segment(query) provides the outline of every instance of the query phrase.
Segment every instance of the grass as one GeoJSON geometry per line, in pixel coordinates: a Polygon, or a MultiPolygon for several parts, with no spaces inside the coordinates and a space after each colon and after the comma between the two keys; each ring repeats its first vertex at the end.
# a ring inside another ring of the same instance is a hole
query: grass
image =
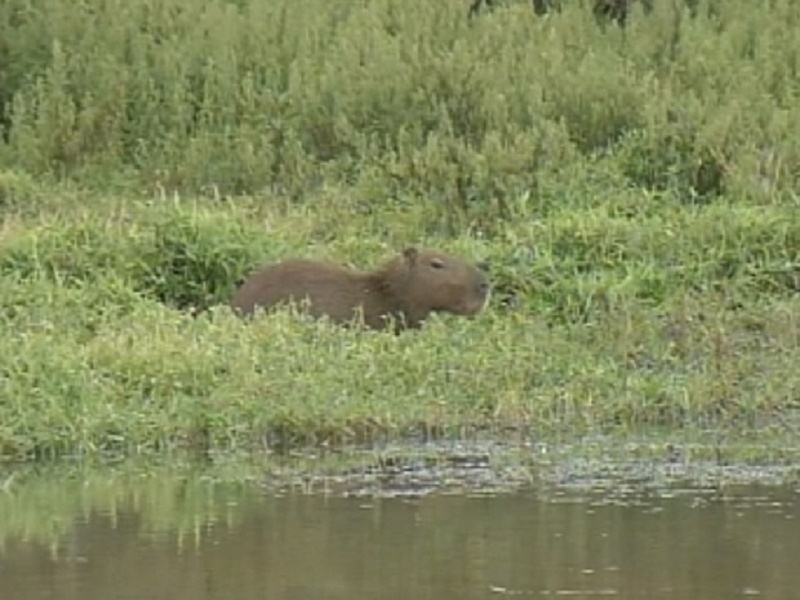
{"type": "Polygon", "coordinates": [[[345,2],[199,2],[197,14],[187,15],[178,1],[68,5],[61,0],[42,0],[0,7],[0,99],[5,105],[0,146],[0,456],[7,459],[165,452],[180,448],[225,451],[489,432],[502,437],[511,427],[544,438],[692,430],[775,436],[795,429],[800,400],[800,145],[800,45],[795,34],[800,8],[785,0],[754,10],[748,2],[701,3],[696,15],[674,8],[634,15],[625,31],[599,27],[577,2],[542,20],[524,2],[467,20],[467,3],[384,0],[357,7],[345,2]],[[250,268],[288,254],[325,257],[366,268],[411,243],[437,246],[490,264],[495,295],[487,313],[475,321],[437,317],[422,330],[399,336],[339,328],[285,310],[244,324],[221,306],[250,268]]]}

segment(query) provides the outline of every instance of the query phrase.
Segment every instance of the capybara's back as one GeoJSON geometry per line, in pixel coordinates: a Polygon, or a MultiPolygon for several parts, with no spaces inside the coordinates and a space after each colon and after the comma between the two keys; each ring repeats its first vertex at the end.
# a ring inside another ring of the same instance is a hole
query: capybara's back
{"type": "Polygon", "coordinates": [[[245,316],[251,314],[258,308],[267,309],[290,302],[301,303],[305,300],[309,301],[308,311],[315,316],[327,315],[336,321],[345,321],[353,318],[353,306],[361,301],[359,279],[355,272],[337,264],[301,259],[290,259],[266,267],[253,274],[239,287],[232,300],[232,306],[245,316]]]}
{"type": "Polygon", "coordinates": [[[374,328],[385,327],[390,316],[401,326],[416,327],[432,312],[443,311],[465,316],[477,315],[489,299],[490,287],[486,276],[476,267],[460,259],[438,251],[409,248],[381,268],[370,272],[355,271],[336,264],[302,259],[291,259],[268,266],[252,274],[237,290],[231,302],[232,307],[245,316],[251,314],[258,308],[268,309],[281,304],[308,301],[308,313],[318,317],[324,315],[339,323],[351,322],[362,311],[365,325],[374,328]]]}

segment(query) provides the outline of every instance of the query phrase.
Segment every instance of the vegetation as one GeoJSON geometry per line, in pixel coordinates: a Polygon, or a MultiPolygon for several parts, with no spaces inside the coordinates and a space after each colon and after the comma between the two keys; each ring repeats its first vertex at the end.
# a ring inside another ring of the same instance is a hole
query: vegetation
{"type": "Polygon", "coordinates": [[[469,20],[464,0],[282,1],[131,1],[8,0],[0,5],[0,213],[0,456],[11,458],[163,451],[177,447],[234,450],[488,431],[502,436],[511,427],[542,437],[663,430],[759,431],[763,437],[796,430],[800,396],[800,60],[800,5],[791,0],[714,2],[658,4],[650,14],[635,11],[626,28],[602,28],[577,1],[542,19],[515,2],[469,20]],[[324,256],[360,266],[372,265],[409,243],[433,245],[491,263],[496,290],[488,313],[473,321],[437,317],[422,330],[398,336],[335,327],[286,310],[244,324],[221,305],[250,268],[285,255],[324,256]]]}

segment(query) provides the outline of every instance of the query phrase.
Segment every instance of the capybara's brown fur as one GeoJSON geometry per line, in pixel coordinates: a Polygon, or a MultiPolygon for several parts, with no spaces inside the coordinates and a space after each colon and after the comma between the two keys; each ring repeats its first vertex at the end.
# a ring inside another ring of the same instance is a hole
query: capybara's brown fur
{"type": "Polygon", "coordinates": [[[447,312],[470,317],[480,313],[489,299],[490,286],[487,278],[480,269],[459,258],[434,250],[411,248],[407,249],[377,270],[366,272],[355,271],[340,265],[303,259],[290,259],[266,267],[252,274],[236,291],[230,305],[242,315],[251,315],[258,307],[266,309],[293,301],[300,304],[307,299],[309,313],[317,317],[325,315],[335,322],[345,324],[353,321],[362,309],[365,326],[375,329],[385,328],[390,317],[394,318],[397,328],[417,328],[431,312],[447,312]]]}

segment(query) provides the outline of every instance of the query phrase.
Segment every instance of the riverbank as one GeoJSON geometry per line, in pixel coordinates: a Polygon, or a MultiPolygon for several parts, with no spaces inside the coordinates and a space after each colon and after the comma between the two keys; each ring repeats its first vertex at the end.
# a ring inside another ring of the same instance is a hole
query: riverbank
{"type": "MultiPolygon", "coordinates": [[[[797,408],[800,298],[775,280],[763,260],[795,249],[800,226],[785,207],[668,208],[637,219],[600,216],[594,207],[506,227],[505,235],[491,241],[468,235],[443,240],[414,234],[427,219],[424,209],[393,219],[393,236],[379,236],[381,216],[341,216],[346,194],[312,212],[304,208],[270,209],[259,199],[240,199],[222,207],[209,200],[96,198],[77,208],[44,210],[32,217],[6,218],[1,251],[3,401],[0,405],[0,446],[5,457],[45,458],[72,454],[157,453],[170,448],[241,449],[467,435],[472,431],[520,431],[542,436],[603,432],[636,433],[652,428],[758,429],[792,420],[797,408]],[[436,316],[423,329],[398,336],[336,327],[283,311],[243,323],[220,303],[252,265],[286,254],[321,256],[366,267],[393,253],[402,241],[436,244],[475,259],[489,259],[499,289],[486,312],[475,320],[436,316]],[[740,261],[734,272],[720,268],[720,255],[740,261]],[[582,270],[574,267],[588,251],[595,257],[582,270]],[[208,309],[195,319],[190,307],[200,304],[208,309]],[[324,231],[339,231],[335,238],[318,237],[324,231]],[[516,294],[513,307],[504,302],[509,292],[516,294]]],[[[41,192],[59,206],[58,192],[41,192]]]]}
{"type": "Polygon", "coordinates": [[[464,3],[396,0],[355,7],[314,0],[271,4],[206,0],[189,16],[178,3],[112,2],[93,8],[50,0],[44,12],[2,8],[8,59],[0,65],[4,109],[0,142],[0,456],[8,460],[72,456],[155,455],[176,449],[209,452],[465,437],[477,431],[503,438],[513,431],[537,439],[568,439],[590,434],[638,435],[661,430],[771,435],[796,430],[800,398],[800,171],[800,134],[798,6],[785,0],[756,11],[744,0],[694,12],[675,6],[635,17],[625,32],[599,26],[574,2],[560,14],[536,19],[525,2],[468,20],[464,3]],[[422,330],[394,337],[307,321],[285,311],[244,324],[223,307],[238,281],[257,265],[289,255],[324,257],[366,269],[411,244],[430,245],[489,264],[495,294],[485,314],[474,320],[435,318],[422,330]]]}

